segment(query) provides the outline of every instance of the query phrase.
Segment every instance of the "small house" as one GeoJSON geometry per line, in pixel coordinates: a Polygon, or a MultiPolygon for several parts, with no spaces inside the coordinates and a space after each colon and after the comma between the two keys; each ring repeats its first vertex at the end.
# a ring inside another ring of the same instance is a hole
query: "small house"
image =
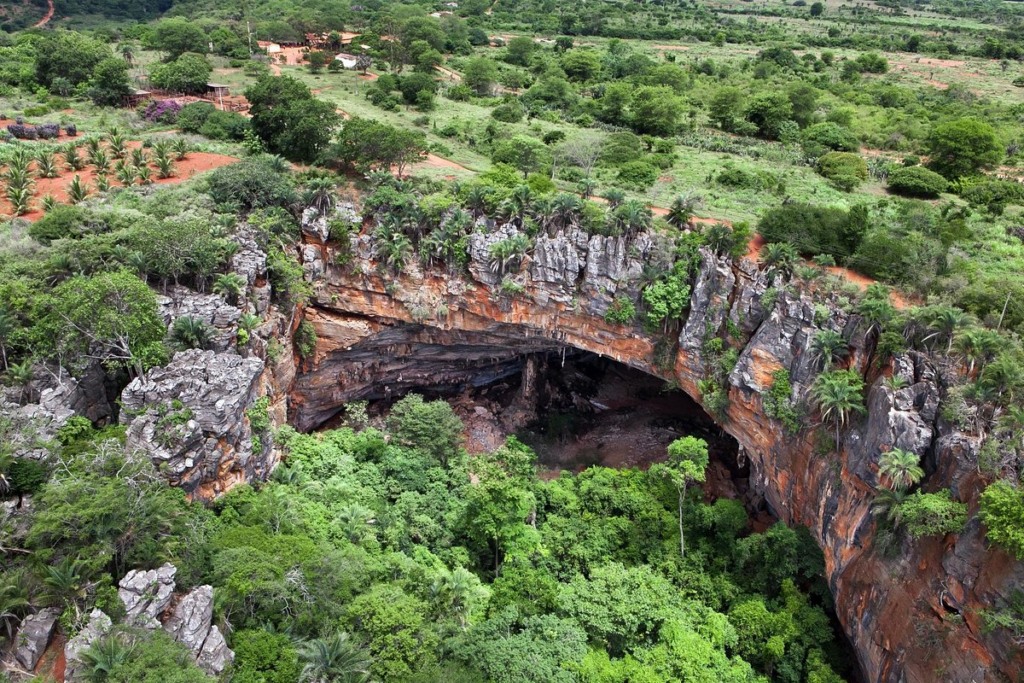
{"type": "Polygon", "coordinates": [[[152,93],[149,91],[135,88],[127,95],[125,99],[128,107],[134,108],[151,97],[152,93]]]}
{"type": "Polygon", "coordinates": [[[359,61],[359,57],[346,53],[339,53],[334,58],[336,62],[340,62],[343,68],[349,70],[357,68],[359,61]]]}

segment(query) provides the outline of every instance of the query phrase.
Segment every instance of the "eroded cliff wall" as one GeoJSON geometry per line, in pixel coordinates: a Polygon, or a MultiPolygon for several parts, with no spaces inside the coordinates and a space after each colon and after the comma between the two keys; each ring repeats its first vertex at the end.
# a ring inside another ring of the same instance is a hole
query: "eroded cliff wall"
{"type": "Polygon", "coordinates": [[[872,344],[856,316],[844,312],[842,302],[771,284],[755,264],[703,252],[684,324],[670,340],[636,326],[607,323],[604,316],[615,296],[637,297],[644,264],[655,242],[645,234],[633,241],[569,231],[537,239],[532,254],[508,274],[492,267],[489,246],[514,234],[512,227],[473,233],[468,274],[422,270],[411,263],[399,277],[378,270],[368,236],[354,240],[355,264],[337,268],[335,249],[315,239],[299,250],[316,295],[303,314],[319,338],[313,355],[302,362],[289,391],[289,420],[300,429],[314,429],[349,400],[380,397],[417,387],[484,383],[516,370],[524,354],[569,346],[604,355],[675,383],[700,402],[699,381],[714,374],[717,360],[707,352],[709,338],[721,338],[740,355],[726,378],[729,404],[717,418],[749,457],[757,486],[781,520],[809,527],[823,549],[837,613],[858,654],[866,678],[872,681],[1015,681],[1024,660],[1007,633],[983,633],[980,612],[1008,596],[1024,577],[1021,564],[986,545],[975,515],[960,535],[907,542],[890,559],[877,548],[870,506],[875,493],[878,456],[896,446],[919,453],[927,465],[926,491],[948,487],[975,512],[980,483],[976,474],[977,438],[958,432],[941,420],[942,374],[928,357],[914,353],[896,357],[885,371],[903,378],[902,386],[884,382],[872,365],[872,344]],[[789,371],[793,404],[805,403],[819,367],[809,348],[820,329],[838,330],[849,341],[850,365],[871,381],[867,413],[844,432],[838,454],[823,442],[813,410],[799,433],[787,435],[780,424],[765,414],[762,399],[779,368],[789,371]]]}

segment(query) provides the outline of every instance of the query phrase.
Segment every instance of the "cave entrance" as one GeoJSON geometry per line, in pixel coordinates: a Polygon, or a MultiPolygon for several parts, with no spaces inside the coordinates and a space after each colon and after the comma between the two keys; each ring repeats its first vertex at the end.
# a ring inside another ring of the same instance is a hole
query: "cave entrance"
{"type": "MultiPolygon", "coordinates": [[[[767,528],[775,521],[762,498],[751,486],[750,468],[735,439],[722,430],[694,399],[679,389],[668,386],[664,380],[605,357],[568,347],[522,355],[513,370],[488,383],[473,382],[455,386],[416,389],[426,397],[447,399],[464,422],[467,448],[472,453],[492,451],[514,435],[537,452],[539,477],[553,479],[563,471],[577,472],[592,466],[645,469],[667,457],[667,447],[674,439],[693,435],[708,442],[710,459],[705,495],[709,500],[724,497],[739,499],[750,512],[755,529],[767,528]]],[[[371,412],[384,413],[398,396],[371,403],[371,412]]]]}

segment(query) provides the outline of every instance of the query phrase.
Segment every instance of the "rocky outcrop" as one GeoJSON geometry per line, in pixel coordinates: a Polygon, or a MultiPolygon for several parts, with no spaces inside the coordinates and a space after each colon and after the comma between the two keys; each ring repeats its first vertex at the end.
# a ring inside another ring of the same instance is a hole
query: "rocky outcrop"
{"type": "MultiPolygon", "coordinates": [[[[137,628],[152,630],[162,628],[191,651],[198,666],[209,675],[218,676],[233,662],[234,656],[218,627],[212,624],[213,608],[213,592],[210,586],[200,586],[183,595],[176,596],[174,579],[177,569],[170,563],[153,570],[132,570],[120,581],[118,593],[126,611],[125,624],[137,628]]],[[[102,611],[94,609],[87,624],[65,647],[67,666],[64,681],[71,682],[80,680],[81,655],[91,644],[111,631],[113,627],[111,620],[102,611]]]]}
{"type": "Polygon", "coordinates": [[[128,446],[145,450],[172,484],[183,487],[191,496],[209,499],[240,482],[264,479],[276,463],[267,438],[254,438],[247,412],[258,398],[264,363],[258,358],[244,358],[233,353],[190,350],[175,355],[171,363],[134,380],[122,393],[122,422],[128,425],[126,440],[128,446]],[[259,446],[254,452],[254,441],[259,446]]]}
{"type": "Polygon", "coordinates": [[[66,643],[64,653],[66,663],[64,680],[69,683],[83,680],[82,670],[82,653],[86,650],[97,640],[101,638],[111,631],[113,624],[110,618],[102,611],[98,609],[93,609],[85,626],[72,638],[66,643]]]}
{"type": "Polygon", "coordinates": [[[186,317],[201,321],[207,325],[212,332],[210,348],[216,351],[224,351],[230,348],[237,332],[237,324],[242,312],[238,307],[227,303],[222,296],[215,294],[203,294],[195,292],[185,287],[178,286],[169,289],[167,294],[156,296],[160,313],[169,329],[173,326],[176,320],[186,317]]]}
{"type": "MultiPolygon", "coordinates": [[[[950,429],[939,417],[940,377],[926,357],[912,353],[895,359],[890,371],[903,380],[885,383],[872,359],[873,347],[857,317],[837,298],[817,297],[769,282],[753,263],[702,252],[687,314],[676,339],[605,321],[603,314],[617,295],[637,298],[644,261],[660,257],[654,241],[582,236],[572,231],[538,238],[530,253],[504,271],[492,262],[493,245],[517,235],[511,225],[495,229],[485,222],[469,237],[469,278],[409,268],[400,277],[384,276],[368,261],[344,269],[334,266],[330,245],[317,245],[325,274],[315,282],[316,296],[304,314],[320,337],[314,355],[303,364],[291,388],[290,420],[300,429],[316,428],[349,400],[395,395],[413,387],[459,387],[517,371],[527,354],[571,347],[603,355],[673,382],[701,402],[698,382],[713,376],[725,385],[730,400],[716,420],[736,439],[752,464],[752,484],[784,522],[807,526],[822,547],[837,614],[857,652],[865,678],[871,681],[995,680],[1016,675],[1024,661],[1007,634],[983,630],[980,612],[1006,598],[1024,579],[1023,567],[998,551],[986,548],[976,520],[957,536],[908,542],[894,559],[875,548],[875,523],[870,511],[876,484],[879,454],[897,446],[922,455],[928,471],[926,490],[948,487],[974,510],[981,485],[971,461],[977,451],[975,438],[950,429]],[[803,430],[791,435],[765,413],[761,398],[780,369],[789,373],[793,406],[808,406],[810,388],[822,365],[812,352],[813,338],[823,329],[835,330],[848,340],[848,365],[869,379],[866,414],[844,433],[838,455],[819,439],[818,419],[808,408],[803,430]],[[724,376],[709,339],[719,339],[739,355],[724,376]],[[508,278],[522,290],[501,286],[508,278]]],[[[356,253],[373,254],[365,239],[355,241],[356,253]]]]}
{"type": "Polygon", "coordinates": [[[123,577],[119,584],[118,595],[125,607],[125,622],[131,625],[146,628],[155,628],[159,626],[158,616],[166,610],[173,596],[175,584],[174,579],[177,569],[172,564],[165,564],[155,570],[132,570],[123,577]]]}
{"type": "Polygon", "coordinates": [[[218,675],[233,661],[234,657],[218,627],[212,624],[213,608],[213,588],[207,585],[198,587],[181,598],[163,627],[179,642],[189,648],[200,667],[209,674],[218,675]]]}
{"type": "Polygon", "coordinates": [[[32,672],[52,638],[61,611],[51,608],[47,608],[25,618],[20,626],[15,643],[14,660],[23,670],[32,672]]]}

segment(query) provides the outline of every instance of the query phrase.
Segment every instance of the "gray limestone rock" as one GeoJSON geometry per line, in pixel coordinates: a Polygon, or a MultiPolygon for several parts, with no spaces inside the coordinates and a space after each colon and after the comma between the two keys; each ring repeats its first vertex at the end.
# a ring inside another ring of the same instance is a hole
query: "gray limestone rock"
{"type": "Polygon", "coordinates": [[[245,412],[257,398],[259,379],[265,366],[259,358],[243,358],[232,353],[216,353],[212,351],[190,350],[176,354],[169,365],[154,369],[133,381],[122,393],[122,422],[128,424],[127,446],[144,450],[169,476],[171,483],[204,497],[228,487],[237,481],[264,479],[274,464],[264,453],[252,453],[252,433],[245,412]]]}
{"type": "Polygon", "coordinates": [[[159,626],[158,618],[170,604],[175,586],[174,578],[177,568],[170,564],[165,564],[155,570],[132,570],[123,577],[119,584],[118,594],[126,609],[126,622],[139,627],[154,628],[159,626]]]}
{"type": "Polygon", "coordinates": [[[194,589],[180,599],[170,617],[164,625],[164,629],[191,651],[202,669],[212,675],[219,675],[234,658],[234,654],[228,647],[219,629],[212,624],[213,606],[213,591],[211,586],[205,585],[194,589]]]}
{"type": "Polygon", "coordinates": [[[50,641],[54,631],[60,611],[52,608],[47,608],[25,618],[20,627],[15,642],[14,660],[26,671],[33,671],[35,667],[50,641]]]}
{"type": "Polygon", "coordinates": [[[81,655],[93,642],[107,634],[112,629],[112,621],[105,613],[98,609],[94,609],[91,613],[87,625],[66,643],[65,650],[66,667],[65,674],[65,683],[76,683],[84,679],[81,673],[81,655]]]}
{"type": "Polygon", "coordinates": [[[238,307],[230,304],[221,296],[216,294],[201,294],[180,286],[170,288],[168,295],[158,295],[157,299],[161,315],[170,330],[176,319],[189,317],[200,320],[210,326],[213,331],[212,348],[220,352],[229,348],[237,332],[237,324],[242,312],[238,307]]]}

